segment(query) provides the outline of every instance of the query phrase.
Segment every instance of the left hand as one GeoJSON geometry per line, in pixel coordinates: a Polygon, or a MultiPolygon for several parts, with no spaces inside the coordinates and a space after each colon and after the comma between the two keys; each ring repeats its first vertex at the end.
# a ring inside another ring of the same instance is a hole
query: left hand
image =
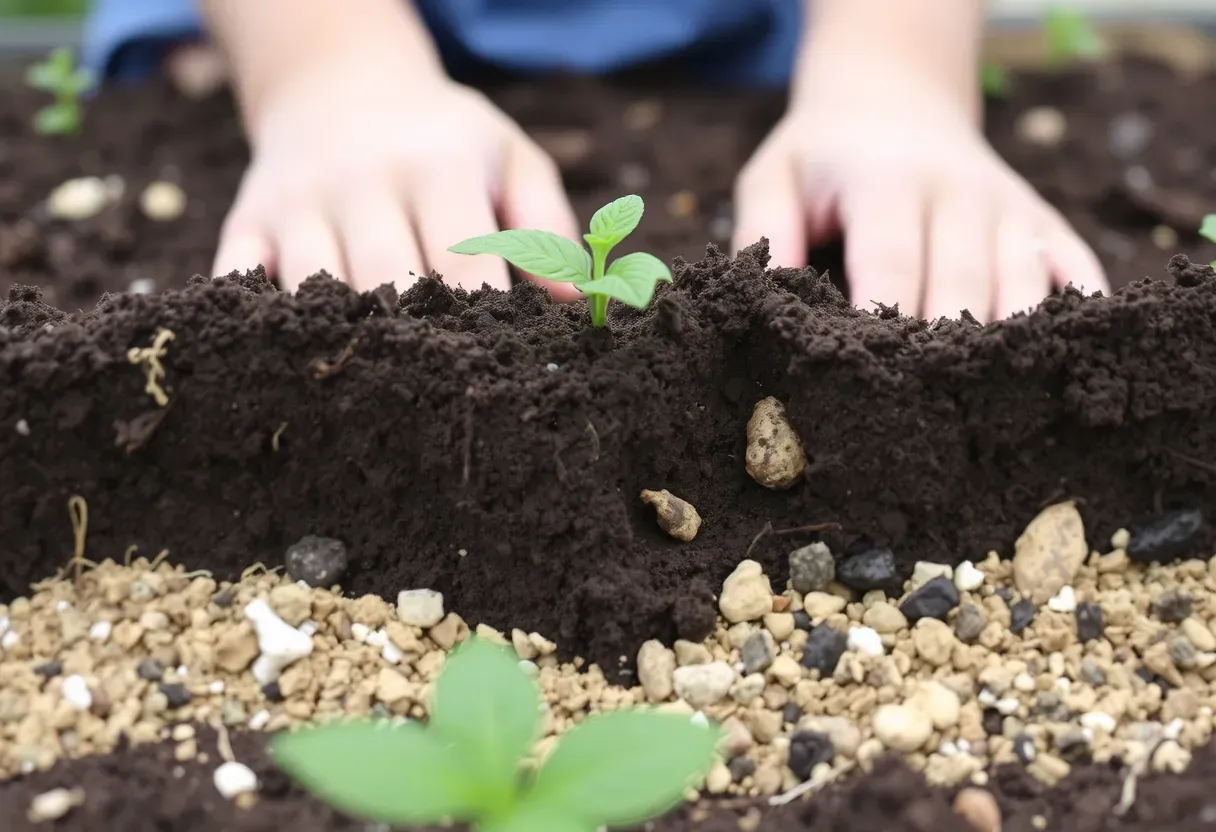
{"type": "Polygon", "coordinates": [[[880,56],[868,55],[861,66],[823,65],[797,93],[787,113],[743,170],[736,185],[735,251],[768,236],[772,266],[805,267],[809,247],[843,231],[847,274],[854,305],[898,304],[901,313],[926,318],[957,317],[964,308],[984,323],[1033,308],[1056,286],[1072,283],[1081,290],[1110,292],[1098,259],[1062,216],[1007,165],[985,141],[973,115],[974,106],[927,75],[880,56]]]}

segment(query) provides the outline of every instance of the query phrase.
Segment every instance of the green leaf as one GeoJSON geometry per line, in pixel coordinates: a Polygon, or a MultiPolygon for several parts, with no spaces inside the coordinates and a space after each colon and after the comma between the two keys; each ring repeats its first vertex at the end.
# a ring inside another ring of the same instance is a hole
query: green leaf
{"type": "Polygon", "coordinates": [[[494,814],[515,797],[522,758],[531,751],[539,730],[541,701],[535,683],[519,666],[519,660],[511,650],[475,637],[450,654],[434,687],[429,723],[430,730],[453,742],[477,779],[485,796],[487,812],[494,814]]]}
{"type": "Polygon", "coordinates": [[[274,736],[271,742],[272,758],[286,773],[318,797],[338,809],[364,819],[391,824],[432,824],[447,817],[468,818],[475,804],[478,785],[473,779],[462,752],[445,739],[414,722],[363,721],[333,724],[274,736]]]}
{"type": "Polygon", "coordinates": [[[54,92],[58,90],[62,77],[61,72],[52,64],[45,62],[29,66],[26,70],[26,84],[35,89],[48,92],[54,92]]]}
{"type": "Polygon", "coordinates": [[[610,265],[603,278],[577,284],[578,289],[587,294],[603,295],[639,309],[644,309],[652,299],[658,281],[672,281],[671,273],[665,264],[655,256],[645,253],[635,253],[621,256],[610,265]]]}
{"type": "Polygon", "coordinates": [[[597,832],[598,828],[597,824],[583,820],[559,809],[540,802],[530,800],[525,797],[509,815],[487,822],[477,823],[477,832],[597,832]]]}
{"type": "Polygon", "coordinates": [[[537,774],[530,798],[597,824],[611,826],[638,824],[670,809],[682,800],[684,791],[711,767],[715,748],[722,734],[718,728],[694,724],[688,716],[630,709],[591,716],[564,734],[537,774]]]}
{"type": "Polygon", "coordinates": [[[628,195],[619,198],[596,211],[589,224],[590,233],[583,237],[594,248],[610,249],[634,231],[641,221],[644,211],[643,199],[635,195],[628,195]]]}
{"type": "Polygon", "coordinates": [[[981,65],[980,76],[981,89],[985,96],[992,98],[1003,98],[1008,95],[1010,88],[1010,79],[1007,70],[1002,66],[986,62],[981,65]]]}
{"type": "Polygon", "coordinates": [[[587,279],[591,273],[591,257],[582,246],[557,234],[538,230],[506,230],[464,240],[448,249],[453,253],[470,255],[489,254],[499,256],[518,268],[539,277],[559,282],[575,282],[587,279]]]}
{"type": "Polygon", "coordinates": [[[1048,55],[1054,61],[1062,63],[1075,59],[1087,59],[1099,57],[1103,53],[1105,46],[1103,40],[1081,11],[1063,6],[1051,6],[1045,13],[1044,24],[1048,55]]]}
{"type": "Polygon", "coordinates": [[[1199,234],[1210,241],[1216,243],[1216,214],[1212,214],[1204,217],[1203,221],[1199,230],[1199,234]]]}
{"type": "Polygon", "coordinates": [[[75,107],[60,105],[52,105],[40,110],[35,114],[34,127],[36,132],[42,135],[66,135],[74,133],[78,127],[78,114],[75,107]]]}
{"type": "Polygon", "coordinates": [[[96,82],[96,77],[94,73],[89,70],[81,67],[68,75],[60,91],[74,96],[79,95],[93,88],[96,82]]]}

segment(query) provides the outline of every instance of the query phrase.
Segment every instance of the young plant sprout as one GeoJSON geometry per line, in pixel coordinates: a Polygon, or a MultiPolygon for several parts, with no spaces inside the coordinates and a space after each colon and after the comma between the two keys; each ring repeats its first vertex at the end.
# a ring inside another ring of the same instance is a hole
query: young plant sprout
{"type": "Polygon", "coordinates": [[[983,94],[987,97],[1000,99],[1008,95],[1011,83],[1009,73],[1003,66],[986,61],[981,64],[980,71],[980,83],[983,94]]]}
{"type": "Polygon", "coordinates": [[[542,702],[535,685],[511,651],[475,637],[450,654],[435,684],[428,723],[381,720],[334,723],[275,736],[271,748],[276,763],[317,797],[358,818],[383,824],[418,826],[453,821],[472,824],[478,832],[594,832],[602,827],[639,825],[679,804],[686,789],[707,773],[722,735],[719,729],[681,715],[633,708],[591,716],[566,732],[538,768],[521,765],[534,750],[542,720],[542,702]]]}
{"type": "Polygon", "coordinates": [[[459,254],[491,254],[502,258],[521,270],[549,280],[572,283],[587,296],[593,327],[605,327],[609,299],[613,299],[642,310],[652,301],[657,282],[673,280],[670,271],[662,261],[649,253],[631,253],[618,258],[605,268],[607,257],[611,250],[637,228],[644,211],[644,201],[634,194],[617,199],[597,211],[591,219],[589,233],[583,236],[591,250],[590,254],[579,244],[553,233],[539,230],[507,230],[469,239],[451,247],[449,251],[459,254]]]}
{"type": "MultiPolygon", "coordinates": [[[[1211,242],[1216,243],[1216,214],[1212,214],[1204,217],[1203,221],[1199,230],[1199,234],[1211,242]]],[[[1212,260],[1211,266],[1216,269],[1216,260],[1212,260]]]]}
{"type": "Polygon", "coordinates": [[[1085,15],[1078,10],[1062,6],[1051,6],[1046,10],[1043,23],[1046,40],[1048,58],[1057,66],[1067,65],[1075,61],[1085,61],[1100,57],[1105,51],[1105,42],[1085,15]]]}
{"type": "Polygon", "coordinates": [[[42,135],[70,135],[78,131],[81,119],[79,97],[94,86],[95,78],[92,72],[76,65],[73,50],[67,47],[60,47],[53,50],[45,60],[28,68],[26,78],[27,84],[33,88],[50,93],[54,96],[54,103],[38,111],[35,116],[34,129],[42,135]]]}

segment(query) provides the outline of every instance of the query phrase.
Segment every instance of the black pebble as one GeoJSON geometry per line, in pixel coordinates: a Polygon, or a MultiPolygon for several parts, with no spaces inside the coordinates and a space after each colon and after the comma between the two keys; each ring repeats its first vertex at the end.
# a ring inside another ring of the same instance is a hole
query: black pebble
{"type": "Polygon", "coordinates": [[[803,717],[803,711],[796,703],[791,701],[786,704],[782,710],[783,722],[787,724],[795,724],[803,717]]]}
{"type": "Polygon", "coordinates": [[[141,678],[150,681],[158,681],[163,677],[164,669],[163,665],[159,660],[152,658],[146,658],[141,661],[137,667],[137,675],[141,678]]]}
{"type": "Polygon", "coordinates": [[[1077,603],[1075,614],[1077,639],[1083,643],[1101,637],[1104,628],[1102,608],[1097,604],[1088,602],[1077,603]]]}
{"type": "Polygon", "coordinates": [[[835,749],[831,739],[826,733],[806,730],[799,730],[792,735],[788,751],[788,767],[801,782],[809,778],[814,767],[822,763],[831,763],[835,755],[835,749]]]}
{"type": "Polygon", "coordinates": [[[49,679],[60,675],[63,670],[62,662],[58,660],[51,660],[35,667],[34,671],[39,675],[49,679]]]}
{"type": "Polygon", "coordinates": [[[732,758],[727,764],[727,768],[731,772],[734,782],[740,782],[746,777],[754,774],[756,767],[756,763],[751,758],[741,755],[732,758]]]}
{"type": "Polygon", "coordinates": [[[1174,588],[1161,594],[1152,600],[1149,607],[1150,613],[1163,622],[1172,623],[1179,623],[1193,614],[1194,602],[1192,596],[1180,589],[1174,588]]]}
{"type": "Polygon", "coordinates": [[[1024,599],[1015,603],[1011,608],[1011,616],[1010,631],[1015,634],[1020,634],[1033,622],[1037,615],[1037,608],[1035,604],[1028,599],[1024,599]]]}
{"type": "Polygon", "coordinates": [[[876,548],[863,551],[847,556],[837,564],[836,573],[837,581],[847,587],[862,592],[881,590],[888,592],[898,592],[902,587],[903,582],[893,552],[886,548],[876,548]]]}
{"type": "Polygon", "coordinates": [[[323,588],[333,586],[345,571],[348,565],[348,555],[346,545],[339,540],[311,535],[306,535],[288,548],[285,558],[286,573],[293,580],[302,580],[310,586],[323,588]]]}
{"type": "Polygon", "coordinates": [[[832,676],[847,646],[847,636],[826,624],[821,624],[810,631],[801,662],[803,667],[820,671],[820,678],[828,678],[832,676]]]}
{"type": "Polygon", "coordinates": [[[999,597],[1005,602],[1007,606],[1011,606],[1013,603],[1014,593],[1009,587],[1001,586],[995,590],[994,594],[999,597]]]}
{"type": "Polygon", "coordinates": [[[1166,562],[1180,558],[1197,555],[1197,538],[1204,524],[1204,514],[1198,509],[1186,509],[1167,513],[1153,520],[1130,529],[1130,537],[1127,553],[1131,560],[1142,563],[1166,562]]]}
{"type": "Polygon", "coordinates": [[[988,735],[1000,735],[1003,731],[1004,716],[996,708],[990,707],[984,710],[982,716],[982,727],[988,735]]]}
{"type": "Polygon", "coordinates": [[[798,610],[793,613],[794,624],[796,629],[808,632],[812,629],[813,625],[812,619],[805,610],[798,610]]]}
{"type": "Polygon", "coordinates": [[[192,696],[188,689],[183,684],[169,683],[160,683],[159,688],[160,692],[166,696],[170,708],[180,708],[190,703],[192,696]]]}
{"type": "Polygon", "coordinates": [[[1136,675],[1143,679],[1146,683],[1159,685],[1163,693],[1173,689],[1173,685],[1165,678],[1156,674],[1146,666],[1142,665],[1135,670],[1136,675]]]}
{"type": "Polygon", "coordinates": [[[1037,752],[1033,738],[1026,734],[1019,734],[1013,739],[1012,743],[1014,752],[1020,761],[1024,764],[1029,764],[1036,758],[1037,752]]]}
{"type": "Polygon", "coordinates": [[[900,604],[899,609],[911,624],[925,617],[945,621],[950,611],[958,606],[960,599],[959,592],[951,580],[943,576],[939,576],[930,580],[914,591],[900,604]]]}
{"type": "Polygon", "coordinates": [[[281,702],[285,699],[277,682],[271,682],[261,687],[261,691],[268,701],[275,703],[281,702]]]}
{"type": "Polygon", "coordinates": [[[218,607],[225,609],[231,607],[235,599],[235,591],[231,588],[226,588],[215,593],[212,598],[212,602],[218,607]]]}

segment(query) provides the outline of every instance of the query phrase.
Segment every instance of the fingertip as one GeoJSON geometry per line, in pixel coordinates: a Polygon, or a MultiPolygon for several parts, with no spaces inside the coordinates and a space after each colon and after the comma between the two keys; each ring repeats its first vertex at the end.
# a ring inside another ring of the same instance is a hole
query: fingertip
{"type": "Polygon", "coordinates": [[[269,237],[262,233],[247,231],[236,231],[223,234],[218,245],[211,272],[213,277],[225,277],[235,272],[242,275],[261,266],[269,277],[273,277],[276,266],[274,247],[269,237]]]}
{"type": "Polygon", "coordinates": [[[735,189],[735,226],[732,236],[731,251],[735,256],[746,247],[756,244],[763,238],[768,238],[769,267],[802,268],[808,263],[808,241],[804,211],[799,196],[796,175],[773,162],[766,160],[756,163],[757,167],[740,176],[735,189]]]}

